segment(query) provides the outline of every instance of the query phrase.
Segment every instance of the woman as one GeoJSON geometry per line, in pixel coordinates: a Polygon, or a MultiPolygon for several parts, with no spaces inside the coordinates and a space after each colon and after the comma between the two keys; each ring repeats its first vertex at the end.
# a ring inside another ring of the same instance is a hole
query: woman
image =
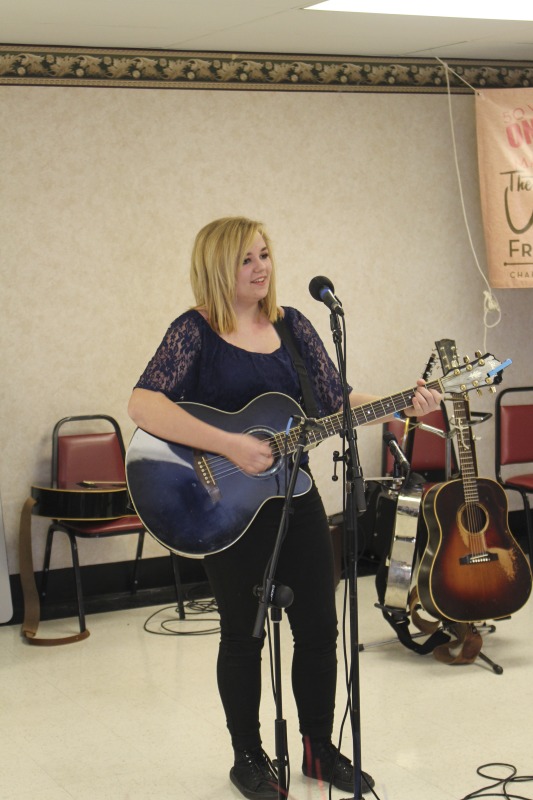
{"type": "MultiPolygon", "coordinates": [[[[273,325],[281,316],[293,335],[308,372],[319,417],[339,412],[343,403],[340,377],[311,323],[295,308],[277,306],[271,242],[262,223],[232,216],[214,221],[198,232],[192,253],[191,282],[197,305],[175,319],[133,391],[128,410],[136,425],[154,435],[193,448],[221,454],[246,473],[259,474],[273,465],[273,455],[268,442],[246,434],[226,432],[190,415],[177,401],[199,402],[227,412],[238,411],[259,395],[272,391],[284,393],[301,403],[302,392],[291,357],[273,325]]],[[[311,778],[320,778],[344,791],[352,791],[354,778],[352,763],[331,743],[337,670],[336,651],[337,628],[331,536],[322,501],[314,484],[309,492],[296,498],[278,564],[276,579],[293,590],[295,600],[286,611],[294,638],[292,683],[304,745],[303,773],[311,778]]],[[[263,749],[260,735],[261,653],[264,638],[253,637],[258,601],[252,589],[262,582],[277,533],[283,500],[273,498],[264,504],[247,530],[230,547],[204,559],[205,570],[221,616],[221,638],[217,666],[218,685],[235,756],[229,778],[245,797],[255,800],[273,800],[278,797],[275,770],[263,749]]],[[[408,412],[420,417],[438,407],[441,397],[419,381],[408,412]]],[[[372,400],[374,396],[351,392],[349,401],[353,407],[372,400]]],[[[368,791],[374,780],[362,772],[362,789],[368,791]]]]}

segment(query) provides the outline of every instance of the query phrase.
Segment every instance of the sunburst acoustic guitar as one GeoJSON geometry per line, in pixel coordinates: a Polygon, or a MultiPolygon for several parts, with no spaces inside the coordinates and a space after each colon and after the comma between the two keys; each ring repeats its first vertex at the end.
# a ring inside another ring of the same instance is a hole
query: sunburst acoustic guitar
{"type": "MultiPolygon", "coordinates": [[[[469,400],[462,390],[452,392],[454,423],[457,433],[457,447],[461,478],[434,485],[422,499],[422,509],[428,533],[427,544],[419,566],[417,582],[418,595],[423,608],[434,617],[457,622],[477,622],[505,617],[519,610],[528,601],[532,586],[531,570],[526,557],[509,530],[507,497],[504,490],[496,481],[478,476],[469,400]]],[[[444,370],[457,369],[458,363],[453,340],[442,340],[436,343],[444,370]]]]}

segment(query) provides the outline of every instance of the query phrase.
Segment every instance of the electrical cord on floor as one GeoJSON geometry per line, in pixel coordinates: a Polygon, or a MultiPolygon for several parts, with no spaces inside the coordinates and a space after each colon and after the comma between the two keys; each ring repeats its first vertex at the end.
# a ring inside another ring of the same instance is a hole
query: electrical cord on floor
{"type": "Polygon", "coordinates": [[[218,616],[210,616],[219,612],[214,598],[205,598],[201,599],[190,597],[184,604],[185,618],[179,617],[179,606],[175,604],[159,609],[148,617],[144,624],[144,630],[150,634],[168,636],[196,636],[211,635],[220,632],[220,620],[218,616]],[[159,615],[172,610],[177,616],[160,620],[158,630],[150,627],[159,615]],[[189,623],[202,624],[206,622],[218,622],[217,627],[186,629],[189,623]]]}
{"type": "Polygon", "coordinates": [[[499,762],[494,762],[479,766],[475,772],[482,777],[495,782],[490,785],[477,790],[461,798],[461,800],[474,800],[474,798],[492,798],[497,797],[506,800],[532,800],[532,798],[517,794],[509,793],[508,789],[513,784],[533,782],[533,775],[521,776],[517,775],[517,769],[513,765],[499,762]],[[496,775],[487,773],[487,769],[501,767],[509,770],[510,774],[506,777],[501,778],[496,775]],[[490,790],[499,789],[500,791],[494,793],[490,790]]]}

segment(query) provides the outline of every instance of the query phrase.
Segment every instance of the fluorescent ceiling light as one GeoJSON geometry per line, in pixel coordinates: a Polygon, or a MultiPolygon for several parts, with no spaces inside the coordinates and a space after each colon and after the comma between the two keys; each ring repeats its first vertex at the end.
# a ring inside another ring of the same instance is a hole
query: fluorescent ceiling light
{"type": "Polygon", "coordinates": [[[424,17],[444,17],[528,21],[533,20],[533,3],[529,0],[509,0],[501,5],[501,10],[485,0],[448,0],[439,4],[431,3],[426,0],[405,0],[400,3],[396,0],[327,0],[306,7],[306,10],[315,10],[378,14],[412,15],[424,17]]]}

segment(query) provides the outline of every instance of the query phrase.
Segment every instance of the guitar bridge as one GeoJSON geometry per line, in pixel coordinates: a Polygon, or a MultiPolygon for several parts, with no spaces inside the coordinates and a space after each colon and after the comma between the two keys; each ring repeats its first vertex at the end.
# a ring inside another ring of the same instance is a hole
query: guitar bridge
{"type": "Polygon", "coordinates": [[[221,498],[220,490],[214,478],[206,458],[201,451],[195,450],[193,453],[193,460],[195,472],[198,478],[213,502],[218,502],[221,498]]]}
{"type": "Polygon", "coordinates": [[[465,565],[482,563],[486,563],[498,560],[498,555],[495,553],[484,552],[479,554],[469,554],[459,559],[460,564],[465,565]]]}

